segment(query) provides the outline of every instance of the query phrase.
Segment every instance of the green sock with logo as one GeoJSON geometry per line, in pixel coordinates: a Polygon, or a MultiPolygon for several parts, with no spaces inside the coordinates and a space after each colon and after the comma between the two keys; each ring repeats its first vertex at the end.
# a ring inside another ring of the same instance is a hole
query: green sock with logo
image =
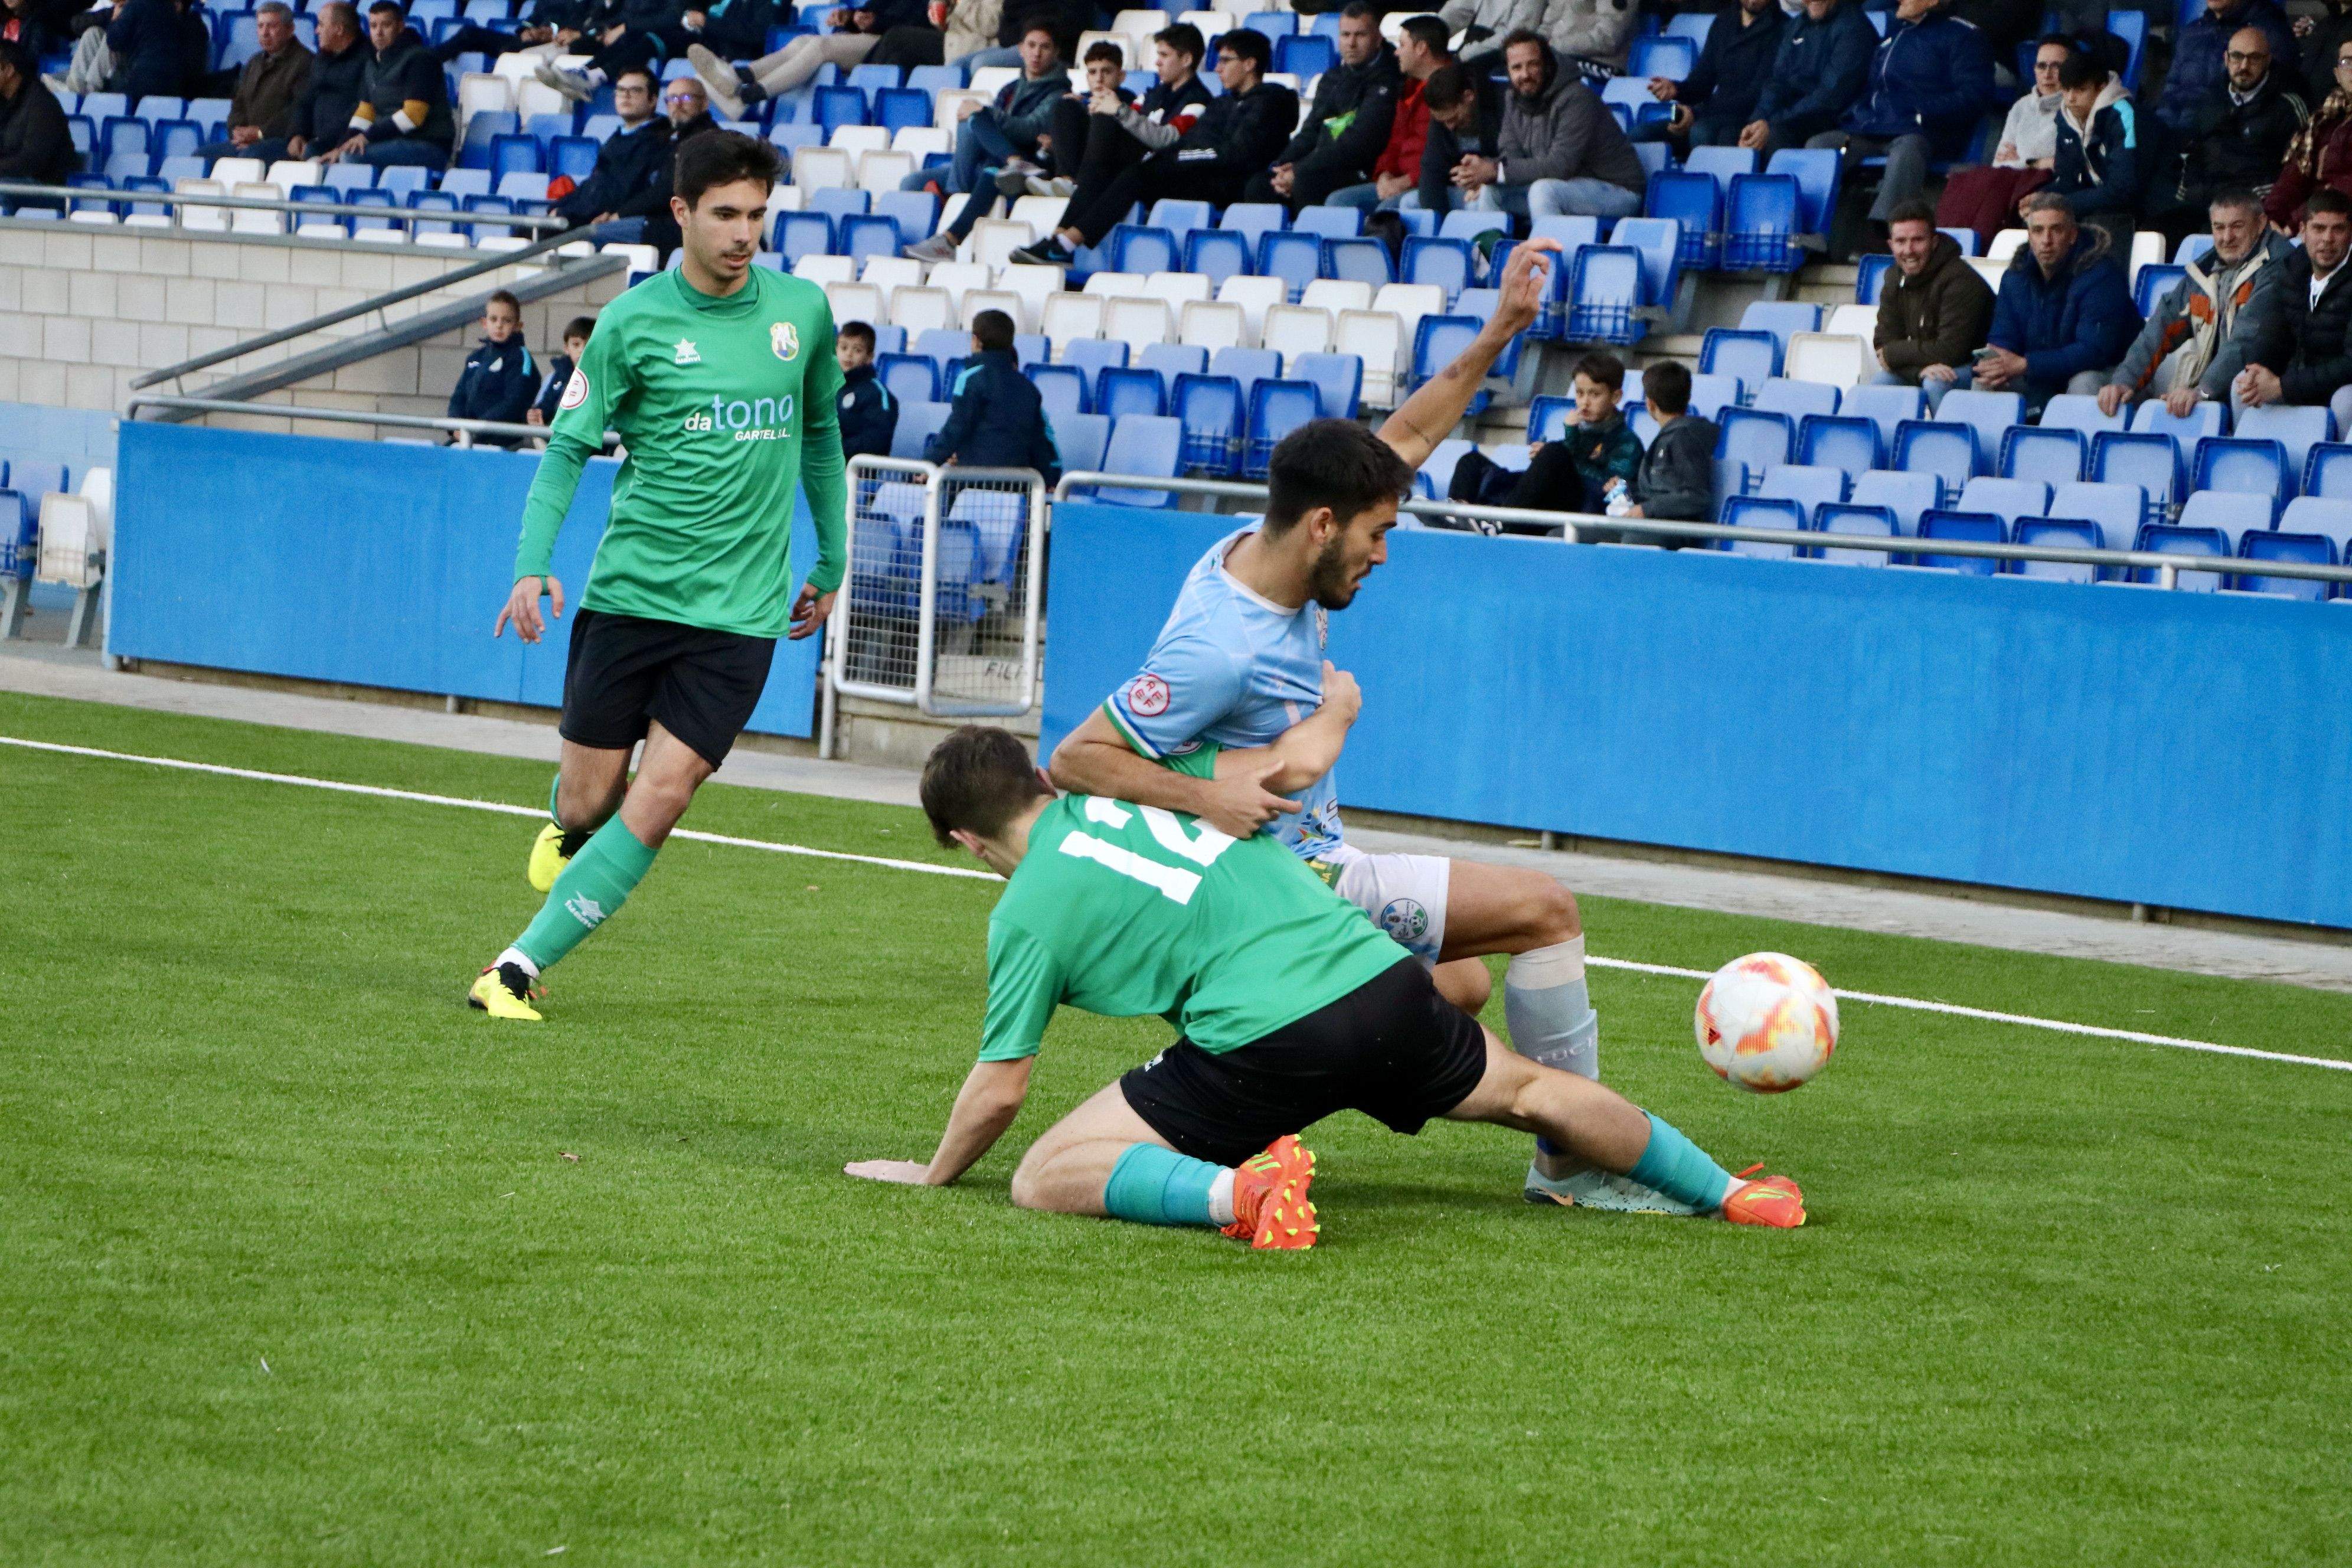
{"type": "Polygon", "coordinates": [[[558,962],[620,908],[653,862],[656,852],[639,842],[617,814],[594,834],[557,879],[541,911],[514,944],[537,972],[558,962]]]}

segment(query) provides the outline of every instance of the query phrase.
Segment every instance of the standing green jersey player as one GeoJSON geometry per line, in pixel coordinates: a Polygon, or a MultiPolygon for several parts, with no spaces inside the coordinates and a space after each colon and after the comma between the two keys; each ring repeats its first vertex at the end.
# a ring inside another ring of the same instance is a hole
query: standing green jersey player
{"type": "MultiPolygon", "coordinates": [[[[933,750],[921,780],[922,805],[941,843],[961,845],[1009,881],[989,924],[989,997],[982,1050],[930,1161],[865,1161],[845,1167],[850,1175],[926,1186],[950,1184],[992,1147],[1017,1116],[1046,1025],[1060,1004],[1115,1016],[1164,1016],[1180,1037],[1045,1131],[1012,1176],[1012,1201],[1024,1208],[1216,1228],[1266,1250],[1310,1247],[1320,1231],[1310,1193],[1315,1161],[1297,1134],[1328,1113],[1354,1108],[1408,1135],[1433,1118],[1485,1121],[1542,1135],[1595,1165],[1635,1178],[1699,1212],[1746,1224],[1792,1226],[1804,1222],[1802,1194],[1788,1178],[1735,1179],[1672,1127],[1594,1080],[1520,1057],[1438,993],[1426,968],[1269,836],[1231,837],[1192,816],[1097,796],[1054,795],[1019,740],[1003,731],[967,726],[933,750]]],[[[1296,727],[1265,751],[1279,758],[1286,745],[1337,748],[1320,715],[1296,727]]],[[[1208,745],[1181,761],[1199,777],[1214,773],[1217,749],[1208,745]]]]}
{"type": "Polygon", "coordinates": [[[524,642],[541,639],[542,593],[561,617],[564,590],[548,568],[584,463],[614,428],[626,448],[605,528],[572,626],[564,685],[562,764],[528,868],[531,886],[548,895],[536,919],[474,982],[467,1000],[494,1017],[538,1020],[539,977],[621,907],[702,784],[719,765],[761,696],[777,637],[807,637],[824,624],[845,570],[846,486],[835,413],[841,381],[829,305],[818,286],[753,264],[780,160],[769,144],[721,132],[690,139],[677,149],[672,209],[683,234],[681,265],[627,291],[603,313],[565,392],[527,503],[511,595],[493,635],[511,618],[524,642]],[[790,543],[796,492],[807,492],[820,555],[795,600],[790,543]],[[645,745],[634,783],[627,763],[640,740],[645,745]]]}

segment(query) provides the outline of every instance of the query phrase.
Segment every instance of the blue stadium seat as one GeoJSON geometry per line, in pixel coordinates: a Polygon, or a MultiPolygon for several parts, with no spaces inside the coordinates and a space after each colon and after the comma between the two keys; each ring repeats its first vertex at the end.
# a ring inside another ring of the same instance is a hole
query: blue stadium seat
{"type": "Polygon", "coordinates": [[[2003,435],[1998,467],[2002,477],[2035,479],[2053,486],[2080,480],[2089,462],[2089,439],[2079,430],[2062,427],[2017,426],[2010,427],[2003,435]]]}
{"type": "Polygon", "coordinates": [[[2209,437],[2195,443],[2189,492],[2221,490],[2246,492],[2270,498],[2273,512],[2289,498],[2293,473],[2283,444],[2276,440],[2209,437]]]}
{"type": "Polygon", "coordinates": [[[1939,504],[1940,487],[1934,474],[1876,470],[1857,477],[1849,498],[1852,504],[1885,509],[1897,521],[1898,531],[1906,535],[1916,533],[1921,516],[1939,504]]]}
{"type": "Polygon", "coordinates": [[[1807,252],[1796,243],[1801,232],[1801,196],[1797,181],[1790,175],[1767,174],[1735,175],[1725,211],[1720,266],[1730,271],[1795,272],[1802,264],[1807,252]]]}
{"type": "MultiPolygon", "coordinates": [[[[1432,315],[1423,317],[1415,329],[1410,363],[1410,386],[1418,388],[1462,353],[1479,333],[1483,324],[1474,317],[1432,315]]],[[[1483,389],[1474,395],[1465,414],[1472,416],[1483,410],[1489,400],[1489,393],[1483,389]]]]}
{"type": "Polygon", "coordinates": [[[1803,508],[1807,527],[1816,508],[1827,504],[1843,504],[1847,499],[1849,475],[1834,468],[1786,463],[1767,468],[1755,493],[1759,497],[1794,500],[1803,508]]]}
{"type": "Polygon", "coordinates": [[[1766,468],[1789,462],[1794,449],[1795,422],[1788,415],[1734,407],[1722,410],[1716,457],[1743,463],[1759,482],[1766,468]]]}
{"type": "Polygon", "coordinates": [[[872,215],[852,215],[838,220],[836,242],[838,252],[863,265],[869,258],[896,258],[905,246],[898,224],[889,217],[872,215]]]}
{"type": "Polygon", "coordinates": [[[1945,227],[1938,229],[1939,233],[1953,239],[1959,248],[1960,254],[1966,258],[1975,258],[1979,254],[1978,236],[1973,228],[1945,227]]]}
{"type": "Polygon", "coordinates": [[[1758,384],[1749,399],[1749,406],[1761,410],[1785,414],[1795,419],[1810,416],[1832,416],[1838,411],[1839,398],[1837,388],[1822,384],[1773,376],[1758,384]]]}
{"type": "Polygon", "coordinates": [[[2096,482],[2137,485],[2145,494],[2144,521],[2162,521],[2182,489],[2182,461],[2179,447],[2170,437],[2150,433],[2104,431],[2093,437],[2090,479],[2096,482]]]}
{"type": "Polygon", "coordinates": [[[865,216],[868,213],[870,197],[867,192],[836,187],[827,187],[807,192],[804,197],[803,211],[821,214],[839,224],[840,220],[852,216],[865,216]]]}
{"type": "Polygon", "coordinates": [[[1885,455],[1878,424],[1864,416],[1808,415],[1799,422],[1795,454],[1798,464],[1825,468],[1851,475],[1859,475],[1879,468],[1885,455]]]}
{"type": "Polygon", "coordinates": [[[159,162],[165,158],[193,155],[198,147],[210,139],[208,126],[201,126],[187,119],[169,119],[152,124],[149,142],[151,154],[159,162]]]}
{"type": "Polygon", "coordinates": [[[1793,178],[1800,193],[1799,220],[1801,233],[1818,236],[1827,234],[1838,197],[1842,170],[1841,155],[1834,151],[1789,148],[1773,153],[1766,165],[1767,174],[1793,178]]]}
{"type": "Polygon", "coordinates": [[[876,92],[873,108],[874,122],[894,132],[909,127],[928,127],[932,123],[934,111],[932,95],[920,89],[902,87],[885,87],[876,92]]]}
{"type": "Polygon", "coordinates": [[[1679,226],[1678,259],[1682,266],[1698,269],[1714,269],[1720,260],[1721,192],[1716,181],[1705,172],[1687,169],[1655,172],[1649,175],[1643,212],[1651,219],[1672,221],[1679,226]]]}
{"type": "Polygon", "coordinates": [[[1183,428],[1182,457],[1184,468],[1220,477],[1233,473],[1238,460],[1244,407],[1241,384],[1231,376],[1187,374],[1175,378],[1172,410],[1183,428]]]}
{"type": "Polygon", "coordinates": [[[2102,548],[2121,551],[2130,549],[2145,515],[2146,495],[2137,484],[2087,481],[2058,485],[2046,510],[2048,517],[2054,520],[2082,520],[2094,525],[2098,531],[2102,548]]]}
{"type": "Polygon", "coordinates": [[[1959,510],[1995,514],[2012,526],[2021,518],[2044,516],[2049,502],[2050,487],[2038,479],[1990,477],[1971,478],[1964,486],[1956,506],[1959,510]]]}
{"type": "Polygon", "coordinates": [[[2277,440],[2284,449],[2290,482],[2297,480],[2304,471],[2312,448],[2334,441],[2333,418],[2328,407],[2277,405],[2247,409],[2236,419],[2232,434],[2241,438],[2277,440]]]}
{"type": "Polygon", "coordinates": [[[1185,236],[1182,270],[1208,277],[1213,291],[1221,287],[1228,277],[1251,272],[1251,248],[1246,237],[1237,233],[1218,229],[1196,228],[1185,236]]]}
{"type": "Polygon", "coordinates": [[[1125,367],[1129,362],[1130,348],[1127,342],[1091,339],[1073,339],[1063,349],[1063,363],[1079,370],[1087,376],[1090,384],[1098,385],[1100,374],[1106,368],[1125,367]]]}
{"type": "Polygon", "coordinates": [[[1168,230],[1130,224],[1115,225],[1106,241],[1111,270],[1139,274],[1179,270],[1182,255],[1175,235],[1168,230]]]}
{"type": "Polygon", "coordinates": [[[1643,169],[1645,184],[1648,177],[1666,171],[1673,166],[1671,149],[1665,143],[1653,141],[1641,141],[1633,143],[1633,149],[1643,169]]]}
{"type": "Polygon", "coordinates": [[[2308,453],[2301,478],[2299,493],[2304,496],[2339,500],[2352,500],[2352,444],[2327,444],[2315,445],[2308,453]]]}
{"type": "MultiPolygon", "coordinates": [[[[2251,529],[2241,537],[2237,553],[2242,560],[2255,562],[2289,562],[2311,564],[2339,564],[2339,556],[2334,542],[2323,534],[2251,529]]],[[[2324,581],[2255,574],[2231,577],[2229,586],[2238,590],[2305,600],[2327,599],[2332,584],[2324,581]]]]}
{"type": "MultiPolygon", "coordinates": [[[[1922,516],[1918,535],[1922,540],[1961,541],[1999,543],[2007,542],[2007,525],[1999,515],[1933,509],[1922,516]]],[[[1913,556],[1915,565],[1987,576],[1994,575],[2000,563],[1994,558],[1925,552],[1913,556]]]]}
{"type": "Polygon", "coordinates": [[[1840,396],[1839,412],[1842,416],[1869,418],[1878,426],[1884,451],[1891,451],[1896,428],[1906,419],[1917,419],[1925,417],[1925,395],[1916,387],[1888,385],[1865,385],[1845,389],[1840,396]]]}
{"type": "Polygon", "coordinates": [[[1474,443],[1462,438],[1448,438],[1438,443],[1417,473],[1417,484],[1424,495],[1433,499],[1444,499],[1449,490],[1452,478],[1460,457],[1475,448],[1474,443]]]}
{"type": "Polygon", "coordinates": [[[2162,299],[2186,277],[2186,268],[2162,263],[2152,263],[2140,268],[2133,281],[2134,304],[2143,317],[2152,314],[2162,299]]]}
{"type": "Polygon", "coordinates": [[[1167,229],[1181,236],[1193,229],[1205,229],[1213,226],[1214,207],[1207,201],[1166,197],[1154,200],[1146,219],[1147,226],[1167,229]]]}
{"type": "Polygon", "coordinates": [[[1322,417],[1354,418],[1359,409],[1363,374],[1362,360],[1355,353],[1304,353],[1294,356],[1286,373],[1291,378],[1307,381],[1317,385],[1322,417]]]}
{"type": "MultiPolygon", "coordinates": [[[[1744,495],[1727,499],[1718,520],[1727,526],[1800,531],[1807,527],[1809,510],[1801,502],[1788,499],[1744,495]]],[[[1721,550],[1730,553],[1769,559],[1795,559],[1799,548],[1795,546],[1767,542],[1733,539],[1719,541],[1721,550]]]]}
{"type": "Polygon", "coordinates": [[[1994,471],[2007,428],[2024,423],[2023,395],[2016,393],[1966,390],[1948,393],[1931,418],[1939,422],[1966,424],[1974,434],[1976,453],[1973,473],[1989,474],[1994,471]]]}
{"type": "Polygon", "coordinates": [[[1352,238],[1362,235],[1362,209],[1333,205],[1318,205],[1301,209],[1293,218],[1290,226],[1293,230],[1322,238],[1352,238]]]}
{"type": "MultiPolygon", "coordinates": [[[[1573,398],[1556,395],[1539,395],[1530,402],[1527,429],[1529,443],[1549,442],[1562,438],[1570,426],[1574,422],[1576,410],[1573,398]]],[[[1625,401],[1630,405],[1633,398],[1629,385],[1625,401]]],[[[1629,372],[1629,383],[1633,374],[1629,372]]]]}
{"type": "MultiPolygon", "coordinates": [[[[1822,507],[1816,514],[1815,529],[1826,535],[1892,538],[1902,534],[1895,513],[1886,506],[1856,502],[1822,507]]],[[[1818,548],[1817,558],[1829,563],[1883,566],[1892,563],[1893,552],[1866,549],[1840,549],[1824,545],[1818,548]]]]}
{"type": "Polygon", "coordinates": [[[1245,401],[1257,380],[1279,378],[1281,373],[1280,355],[1275,350],[1236,347],[1223,347],[1214,352],[1210,362],[1210,374],[1234,379],[1245,401]]]}
{"type": "Polygon", "coordinates": [[[878,90],[900,86],[904,74],[902,68],[894,65],[859,64],[852,68],[846,79],[848,85],[869,90],[878,90]]]}
{"type": "MultiPolygon", "coordinates": [[[[1183,431],[1179,420],[1157,415],[1129,414],[1114,417],[1108,446],[1100,466],[1106,470],[1124,475],[1172,478],[1179,472],[1183,431]]],[[[1150,508],[1173,508],[1178,499],[1175,491],[1106,486],[1097,489],[1097,498],[1108,503],[1150,508]]]]}
{"type": "Polygon", "coordinates": [[[801,149],[824,145],[825,133],[824,128],[805,121],[789,121],[780,119],[769,128],[766,139],[788,154],[801,149]]]}
{"type": "Polygon", "coordinates": [[[867,123],[868,109],[865,93],[857,88],[844,86],[818,86],[814,91],[810,120],[828,135],[836,128],[846,125],[862,125],[867,123]]]}
{"type": "Polygon", "coordinates": [[[1689,38],[1703,48],[1717,13],[1701,11],[1677,13],[1664,24],[1664,37],[1689,38]]]}
{"type": "Polygon", "coordinates": [[[1693,147],[1683,163],[1685,170],[1708,175],[1717,185],[1719,203],[1727,203],[1731,180],[1739,175],[1756,173],[1759,167],[1758,155],[1754,150],[1718,146],[1693,147]]]}
{"type": "Polygon", "coordinates": [[[1648,79],[1656,76],[1678,82],[1687,78],[1696,66],[1700,45],[1687,37],[1658,36],[1636,39],[1632,46],[1625,75],[1645,87],[1648,79]]]}
{"type": "Polygon", "coordinates": [[[1745,386],[1758,387],[1780,373],[1780,343],[1771,332],[1710,327],[1704,336],[1699,363],[1701,373],[1737,376],[1745,386]]]}
{"type": "Polygon", "coordinates": [[[832,254],[834,240],[833,221],[824,214],[803,211],[783,211],[775,215],[768,248],[780,256],[783,268],[788,270],[803,256],[832,254]]]}
{"type": "Polygon", "coordinates": [[[1200,345],[1178,343],[1145,344],[1130,362],[1139,366],[1158,371],[1171,388],[1175,376],[1186,374],[1205,374],[1207,367],[1208,351],[1200,345]]]}
{"type": "Polygon", "coordinates": [[[1393,262],[1386,245],[1378,239],[1350,237],[1347,238],[1327,238],[1321,241],[1318,267],[1322,277],[1366,283],[1376,289],[1396,280],[1393,262]]]}
{"type": "Polygon", "coordinates": [[[1479,273],[1475,250],[1466,239],[1415,237],[1405,239],[1402,253],[1402,281],[1411,284],[1437,286],[1444,290],[1445,308],[1451,310],[1463,290],[1473,286],[1479,273]]]}
{"type": "Polygon", "coordinates": [[[2191,450],[2200,439],[2228,435],[2228,411],[2224,405],[2210,401],[2199,402],[2186,417],[2173,416],[2161,399],[2150,399],[2134,407],[2127,428],[2135,432],[2169,435],[2184,452],[2191,450]]]}
{"type": "Polygon", "coordinates": [[[1099,372],[1092,409],[1117,422],[1129,414],[1162,415],[1166,413],[1166,384],[1158,371],[1135,367],[1108,367],[1099,372]]]}
{"type": "MultiPolygon", "coordinates": [[[[2336,499],[2306,495],[2289,502],[2279,522],[2279,531],[2318,535],[2329,539],[2341,557],[2352,561],[2352,502],[2336,499]]],[[[2337,595],[2352,598],[2352,590],[2337,595]]]]}
{"type": "Polygon", "coordinates": [[[2122,409],[2111,416],[2099,411],[2095,395],[2062,394],[2054,395],[2045,404],[2039,424],[2043,428],[2066,428],[2082,432],[2087,440],[2102,430],[2124,430],[2128,428],[2129,412],[2122,409]]]}
{"type": "Polygon", "coordinates": [[[909,352],[929,358],[940,370],[942,393],[950,389],[951,366],[970,353],[971,340],[969,332],[949,328],[926,329],[918,335],[909,352]]]}
{"type": "Polygon", "coordinates": [[[1880,302],[1887,273],[1893,268],[1893,258],[1889,253],[1870,253],[1858,258],[1855,302],[1867,305],[1876,305],[1880,302]]]}
{"type": "Polygon", "coordinates": [[[1319,395],[1313,384],[1297,380],[1265,379],[1255,384],[1248,395],[1244,475],[1254,479],[1265,477],[1271,452],[1282,437],[1319,416],[1319,395]]]}
{"type": "Polygon", "coordinates": [[[1739,405],[1742,395],[1742,386],[1738,376],[1703,372],[1693,375],[1689,412],[1712,420],[1717,419],[1724,407],[1739,405]]]}
{"type": "Polygon", "coordinates": [[[1647,335],[1648,322],[1637,314],[1644,301],[1642,254],[1629,247],[1592,245],[1575,250],[1570,266],[1570,279],[1564,336],[1571,342],[1628,345],[1647,335]]]}
{"type": "Polygon", "coordinates": [[[945,402],[902,404],[893,438],[891,457],[918,459],[922,458],[925,446],[945,423],[951,405],[945,402]]]}
{"type": "Polygon", "coordinates": [[[1611,235],[1610,244],[1636,250],[1641,258],[1643,303],[1662,309],[1671,308],[1675,301],[1680,278],[1681,227],[1675,220],[1652,217],[1621,219],[1611,235]]]}
{"type": "Polygon", "coordinates": [[[871,208],[873,216],[889,217],[896,225],[903,243],[911,244],[929,236],[937,226],[939,199],[926,191],[887,191],[872,195],[871,208]]]}
{"type": "Polygon", "coordinates": [[[934,95],[941,91],[960,89],[967,84],[968,77],[964,67],[960,64],[934,66],[918,66],[911,68],[906,77],[906,87],[934,95]]]}
{"type": "Polygon", "coordinates": [[[1938,485],[1939,500],[1954,496],[1977,471],[1974,433],[1965,426],[1930,420],[1906,421],[1898,426],[1893,458],[1896,470],[1931,476],[1938,485]]]}
{"type": "Polygon", "coordinates": [[[1109,421],[1101,415],[1089,413],[1067,416],[1049,423],[1065,471],[1102,468],[1111,429],[1109,421]]]}
{"type": "Polygon", "coordinates": [[[2250,531],[2270,531],[2274,525],[2278,509],[2273,500],[2254,493],[2221,490],[2203,490],[2192,494],[2186,499],[2177,521],[2180,526],[2215,529],[2231,537],[2250,531]]]}
{"type": "MultiPolygon", "coordinates": [[[[2193,525],[2147,524],[2142,527],[2135,548],[2146,552],[2201,558],[2229,557],[2232,552],[2227,535],[2219,528],[2193,525]]],[[[2221,574],[2210,572],[2179,571],[2175,585],[2179,591],[2215,592],[2221,587],[2221,574]]],[[[2160,582],[2159,573],[2154,568],[2140,568],[2134,572],[2134,580],[2147,584],[2160,582]]]]}
{"type": "Polygon", "coordinates": [[[1287,231],[1269,231],[1259,238],[1257,274],[1282,279],[1286,284],[1287,302],[1297,303],[1307,284],[1319,277],[1322,259],[1321,241],[1315,236],[1287,231]]]}
{"type": "Polygon", "coordinates": [[[577,134],[555,137],[549,149],[549,171],[551,177],[569,177],[576,183],[585,180],[592,173],[601,144],[593,139],[577,134]]]}
{"type": "Polygon", "coordinates": [[[877,377],[893,399],[901,404],[936,401],[940,392],[938,366],[929,357],[885,353],[877,359],[877,377]]]}
{"type": "MultiPolygon", "coordinates": [[[[2068,519],[2027,518],[2017,521],[2014,536],[2016,543],[2073,548],[2097,549],[2105,547],[2100,526],[2095,521],[2068,519]]],[[[2089,563],[2041,561],[2014,561],[2005,563],[2006,570],[2017,576],[2089,584],[2097,580],[2098,569],[2089,563]]]]}
{"type": "Polygon", "coordinates": [[[1255,250],[1265,234],[1284,230],[1287,226],[1288,212],[1282,205],[1272,203],[1237,203],[1229,204],[1219,216],[1218,226],[1221,230],[1240,233],[1255,250]]]}
{"type": "Polygon", "coordinates": [[[1822,311],[1818,305],[1790,301],[1759,301],[1747,305],[1738,324],[1743,331],[1769,331],[1778,342],[1784,359],[1791,335],[1797,332],[1813,332],[1821,330],[1822,311]]]}
{"type": "Polygon", "coordinates": [[[1336,67],[1339,60],[1337,47],[1328,37],[1321,36],[1295,35],[1277,40],[1274,60],[1275,70],[1297,75],[1303,82],[1336,67]]]}

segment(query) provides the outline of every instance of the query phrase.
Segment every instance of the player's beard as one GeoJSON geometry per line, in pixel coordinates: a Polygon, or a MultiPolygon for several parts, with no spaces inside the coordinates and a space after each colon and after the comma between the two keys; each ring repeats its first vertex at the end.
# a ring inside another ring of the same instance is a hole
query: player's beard
{"type": "Polygon", "coordinates": [[[1356,594],[1358,584],[1352,580],[1343,552],[1341,538],[1336,537],[1317,555],[1310,572],[1310,598],[1327,609],[1339,610],[1349,606],[1356,594]]]}

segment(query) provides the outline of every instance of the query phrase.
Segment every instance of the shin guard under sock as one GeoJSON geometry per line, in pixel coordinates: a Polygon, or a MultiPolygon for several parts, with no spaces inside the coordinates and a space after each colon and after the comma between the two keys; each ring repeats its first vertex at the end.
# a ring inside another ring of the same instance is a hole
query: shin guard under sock
{"type": "Polygon", "coordinates": [[[1220,1176],[1230,1175],[1228,1168],[1184,1156],[1157,1144],[1134,1143],[1119,1154],[1107,1184],[1103,1201],[1110,1215],[1144,1224],[1165,1226],[1211,1226],[1219,1223],[1212,1215],[1212,1193],[1220,1176]]]}
{"type": "MultiPolygon", "coordinates": [[[[1585,971],[1585,939],[1580,933],[1568,942],[1515,955],[1505,975],[1505,1008],[1507,1024],[1514,1050],[1547,1066],[1598,1080],[1598,1022],[1591,1004],[1585,971]]],[[[1538,1139],[1538,1147],[1548,1153],[1559,1152],[1548,1140],[1538,1139]]]]}
{"type": "Polygon", "coordinates": [[[654,860],[656,851],[640,843],[617,815],[594,834],[557,879],[540,912],[515,943],[542,970],[560,960],[620,908],[654,860]]]}

